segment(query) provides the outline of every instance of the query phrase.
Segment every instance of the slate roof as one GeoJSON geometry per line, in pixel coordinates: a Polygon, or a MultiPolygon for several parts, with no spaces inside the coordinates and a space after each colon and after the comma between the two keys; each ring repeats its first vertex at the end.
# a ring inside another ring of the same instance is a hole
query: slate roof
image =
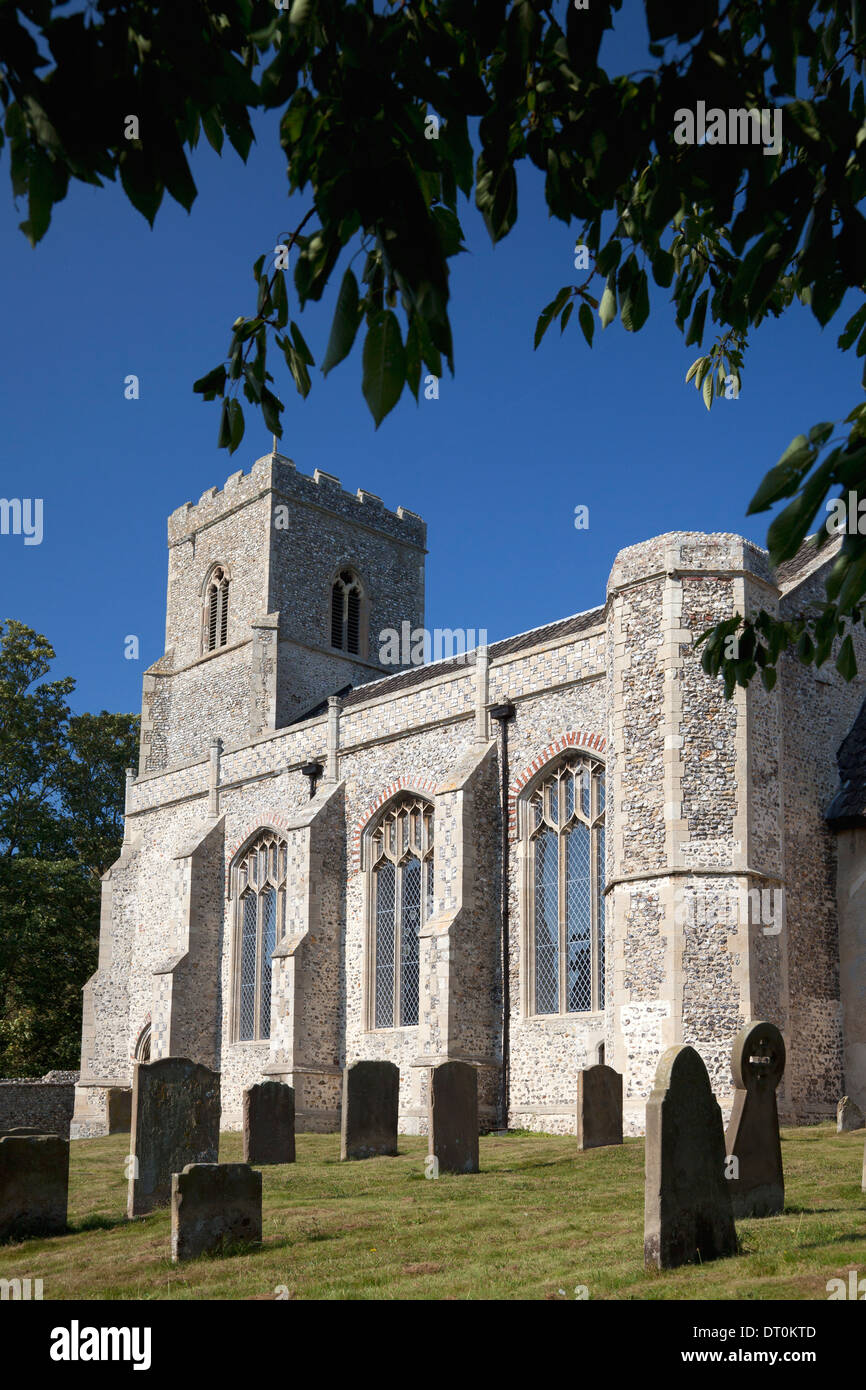
{"type": "MultiPolygon", "coordinates": [[[[432,678],[466,667],[465,658],[455,657],[414,667],[389,676],[335,692],[340,696],[344,709],[373,699],[384,698],[419,685],[432,678]]],[[[603,620],[605,605],[591,609],[488,645],[491,658],[502,657],[518,653],[557,639],[577,636],[595,626],[603,620]]],[[[297,723],[324,713],[327,709],[327,698],[313,709],[307,711],[292,722],[297,723]]]]}
{"type": "Polygon", "coordinates": [[[816,545],[816,534],[806,539],[792,559],[779,565],[775,572],[776,581],[783,591],[790,590],[826,561],[834,557],[842,541],[841,535],[831,539],[830,543],[826,543],[819,550],[816,545]]]}
{"type": "Polygon", "coordinates": [[[841,786],[826,812],[826,818],[833,828],[838,830],[866,824],[866,700],[864,700],[853,726],[838,750],[837,757],[841,786]]]}

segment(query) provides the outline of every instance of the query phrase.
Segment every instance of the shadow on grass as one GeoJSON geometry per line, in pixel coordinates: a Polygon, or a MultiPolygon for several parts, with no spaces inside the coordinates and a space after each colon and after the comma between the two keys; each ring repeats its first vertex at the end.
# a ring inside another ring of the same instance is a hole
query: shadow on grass
{"type": "Polygon", "coordinates": [[[78,1222],[71,1224],[68,1229],[68,1233],[80,1233],[94,1230],[111,1229],[121,1226],[127,1226],[131,1223],[126,1216],[108,1216],[93,1214],[78,1222]]]}

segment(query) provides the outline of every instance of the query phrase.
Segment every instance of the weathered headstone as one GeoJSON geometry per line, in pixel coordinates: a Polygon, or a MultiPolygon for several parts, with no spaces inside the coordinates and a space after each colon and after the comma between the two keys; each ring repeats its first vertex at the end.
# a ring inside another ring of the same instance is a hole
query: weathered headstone
{"type": "Polygon", "coordinates": [[[165,1058],[151,1063],[140,1063],[135,1066],[132,1097],[132,1119],[127,1214],[130,1218],[170,1204],[173,1175],[192,1163],[216,1163],[218,1155],[220,1107],[220,1074],[184,1058],[165,1058]]]}
{"type": "Polygon", "coordinates": [[[623,1140],[622,1075],[603,1063],[580,1071],[578,1075],[577,1100],[577,1127],[578,1149],[583,1150],[595,1147],[621,1144],[623,1140]]]}
{"type": "Polygon", "coordinates": [[[428,1109],[429,1153],[437,1159],[439,1173],[477,1173],[479,1168],[478,1081],[476,1068],[467,1063],[452,1061],[434,1067],[431,1073],[428,1109]]]}
{"type": "Polygon", "coordinates": [[[864,1151],[862,1175],[862,1181],[861,1186],[863,1191],[866,1192],[866,1144],[864,1144],[864,1151]]]}
{"type": "Polygon", "coordinates": [[[399,1069],[395,1064],[385,1061],[363,1060],[344,1068],[341,1121],[341,1159],[363,1159],[380,1155],[397,1155],[399,1069]]]}
{"type": "Polygon", "coordinates": [[[193,1163],[184,1167],[183,1172],[171,1175],[171,1257],[173,1262],[191,1259],[207,1253],[218,1253],[236,1245],[261,1242],[262,1233],[262,1174],[246,1164],[193,1163]]]}
{"type": "Polygon", "coordinates": [[[107,1129],[109,1135],[131,1131],[132,1097],[132,1089],[127,1087],[109,1087],[106,1092],[106,1107],[107,1129]]]}
{"type": "Polygon", "coordinates": [[[858,1105],[849,1096],[843,1096],[839,1101],[837,1107],[837,1133],[856,1131],[866,1126],[866,1120],[858,1105]]]}
{"type": "Polygon", "coordinates": [[[741,1030],[733,1043],[731,1065],[735,1093],[725,1144],[731,1174],[728,1180],[735,1219],[779,1214],[784,1209],[784,1183],[776,1095],[784,1071],[786,1056],[785,1044],[779,1029],[770,1022],[752,1022],[741,1030]]]}
{"type": "Polygon", "coordinates": [[[645,1211],[645,1261],[648,1266],[671,1268],[695,1260],[706,1261],[738,1251],[729,1186],[724,1176],[725,1148],[721,1112],[714,1095],[703,1060],[691,1046],[678,1046],[667,1049],[659,1061],[653,1090],[646,1106],[645,1211]]]}
{"type": "Polygon", "coordinates": [[[67,1224],[69,1157],[69,1141],[57,1135],[13,1135],[0,1139],[0,1241],[35,1235],[52,1235],[65,1232],[67,1224]]]}
{"type": "Polygon", "coordinates": [[[243,1093],[243,1155],[245,1163],[263,1165],[291,1163],[295,1161],[295,1093],[292,1087],[276,1081],[268,1081],[248,1087],[243,1093]]]}

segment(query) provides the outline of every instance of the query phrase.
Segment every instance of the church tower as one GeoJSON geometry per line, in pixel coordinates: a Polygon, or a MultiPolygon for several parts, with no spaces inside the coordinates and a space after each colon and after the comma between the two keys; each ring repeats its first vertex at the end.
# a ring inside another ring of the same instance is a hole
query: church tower
{"type": "Polygon", "coordinates": [[[259,459],[248,474],[239,471],[228,478],[223,489],[209,489],[195,505],[187,502],[168,518],[169,560],[165,652],[144,674],[140,774],[160,770],[205,755],[212,737],[220,737],[228,749],[304,717],[330,695],[395,672],[380,662],[381,632],[423,626],[426,525],[420,517],[402,507],[391,513],[378,496],[359,488],[355,495],[343,490],[339,479],[317,469],[311,478],[299,473],[290,459],[274,452],[259,459]]]}

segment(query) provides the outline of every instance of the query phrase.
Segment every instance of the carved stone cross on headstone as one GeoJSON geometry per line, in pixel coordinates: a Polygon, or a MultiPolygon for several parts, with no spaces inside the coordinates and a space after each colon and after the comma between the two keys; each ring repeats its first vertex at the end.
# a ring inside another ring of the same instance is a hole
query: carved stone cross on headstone
{"type": "Polygon", "coordinates": [[[750,1023],[740,1031],[733,1044],[731,1061],[732,1075],[736,1090],[726,1140],[730,1185],[735,1218],[760,1217],[780,1213],[784,1206],[784,1183],[776,1095],[784,1071],[786,1056],[785,1044],[779,1029],[772,1023],[760,1021],[750,1023]]]}

